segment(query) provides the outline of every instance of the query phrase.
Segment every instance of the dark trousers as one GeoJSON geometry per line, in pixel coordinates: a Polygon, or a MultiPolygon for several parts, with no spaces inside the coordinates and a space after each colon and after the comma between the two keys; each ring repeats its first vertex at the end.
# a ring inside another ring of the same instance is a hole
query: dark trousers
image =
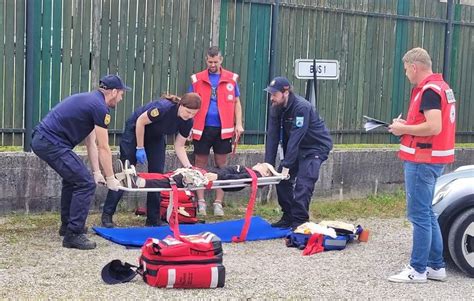
{"type": "Polygon", "coordinates": [[[319,172],[322,161],[318,156],[311,155],[303,158],[299,158],[298,164],[294,168],[290,169],[290,174],[291,176],[289,180],[282,180],[276,187],[279,205],[281,206],[283,213],[283,219],[291,222],[293,226],[297,226],[305,222],[309,221],[309,207],[315,184],[319,177],[319,172]]]}
{"type": "Polygon", "coordinates": [[[31,144],[32,149],[36,155],[42,159],[62,177],[61,208],[61,223],[67,225],[68,229],[76,233],[81,233],[85,225],[91,202],[94,196],[96,185],[92,175],[84,163],[71,149],[51,142],[39,132],[35,132],[31,144]]]}
{"type": "MultiPolygon", "coordinates": [[[[148,164],[148,172],[153,173],[163,173],[165,160],[165,155],[166,145],[165,136],[161,136],[152,140],[153,139],[146,139],[144,143],[148,164]]],[[[120,158],[122,161],[129,160],[131,164],[136,165],[136,147],[135,132],[125,130],[120,145],[120,158]]],[[[147,195],[147,224],[156,224],[158,221],[160,198],[160,194],[156,192],[149,192],[147,195]]],[[[115,212],[118,204],[123,195],[124,191],[115,191],[109,190],[103,208],[103,212],[112,216],[115,212]]]]}

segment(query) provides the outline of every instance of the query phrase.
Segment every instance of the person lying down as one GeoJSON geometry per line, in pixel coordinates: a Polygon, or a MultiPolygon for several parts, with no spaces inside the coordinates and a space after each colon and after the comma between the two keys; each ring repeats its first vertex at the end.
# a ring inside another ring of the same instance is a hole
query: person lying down
{"type": "MultiPolygon", "coordinates": [[[[124,187],[133,188],[171,188],[170,179],[173,180],[178,188],[199,187],[205,187],[210,181],[223,180],[234,180],[252,178],[245,167],[241,165],[236,165],[226,166],[222,168],[208,168],[206,171],[202,170],[186,168],[180,168],[172,172],[166,174],[150,173],[141,173],[137,174],[133,165],[128,167],[126,163],[124,170],[116,174],[116,178],[120,180],[124,187]]],[[[272,165],[267,163],[258,163],[251,167],[257,177],[266,177],[279,176],[283,177],[281,173],[278,173],[272,165]]],[[[234,191],[243,189],[245,187],[229,188],[221,187],[225,190],[234,191]]]]}

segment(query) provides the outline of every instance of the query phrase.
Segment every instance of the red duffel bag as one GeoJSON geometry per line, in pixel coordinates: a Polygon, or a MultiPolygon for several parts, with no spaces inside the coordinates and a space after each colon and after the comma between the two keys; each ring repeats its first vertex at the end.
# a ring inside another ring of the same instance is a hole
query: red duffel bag
{"type": "Polygon", "coordinates": [[[225,268],[222,264],[222,258],[223,254],[221,241],[219,237],[209,232],[206,232],[194,235],[183,235],[180,240],[173,237],[169,236],[162,240],[149,238],[142,247],[142,253],[139,259],[139,267],[138,271],[142,276],[145,282],[152,286],[167,288],[210,288],[223,287],[225,283],[225,268]]]}

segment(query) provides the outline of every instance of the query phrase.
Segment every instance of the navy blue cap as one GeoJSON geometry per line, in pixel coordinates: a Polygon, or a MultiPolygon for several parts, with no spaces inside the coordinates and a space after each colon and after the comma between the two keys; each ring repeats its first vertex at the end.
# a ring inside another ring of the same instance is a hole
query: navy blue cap
{"type": "Polygon", "coordinates": [[[118,75],[110,74],[101,78],[99,82],[99,87],[107,90],[112,89],[118,89],[128,91],[132,90],[131,89],[130,87],[126,86],[118,75]]]}
{"type": "Polygon", "coordinates": [[[291,84],[287,78],[283,77],[275,77],[270,83],[264,91],[268,92],[269,93],[283,92],[290,89],[291,85],[291,84]]]}
{"type": "Polygon", "coordinates": [[[136,267],[127,263],[123,263],[117,259],[110,262],[104,266],[101,272],[101,276],[104,282],[108,284],[115,284],[127,282],[131,281],[138,273],[130,267],[136,267]]]}

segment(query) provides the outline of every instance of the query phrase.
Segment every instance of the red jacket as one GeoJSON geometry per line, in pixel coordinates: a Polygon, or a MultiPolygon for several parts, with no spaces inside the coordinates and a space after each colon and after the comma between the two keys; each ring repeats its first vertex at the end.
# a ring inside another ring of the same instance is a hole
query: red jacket
{"type": "Polygon", "coordinates": [[[454,161],[454,153],[455,131],[456,124],[455,117],[455,100],[453,92],[448,85],[443,79],[441,74],[432,74],[426,78],[412,90],[406,125],[414,125],[422,123],[426,121],[424,114],[419,111],[423,92],[430,89],[437,93],[441,98],[442,130],[438,135],[430,136],[415,136],[406,134],[402,136],[400,150],[398,155],[400,159],[407,161],[422,163],[450,163],[454,161]]]}
{"type": "MultiPolygon", "coordinates": [[[[235,106],[236,100],[235,91],[237,83],[238,75],[222,68],[221,69],[220,74],[221,74],[217,89],[217,103],[219,115],[221,123],[221,138],[224,139],[232,138],[234,132],[235,118],[235,106]]],[[[198,93],[201,97],[201,107],[200,109],[194,118],[193,131],[193,139],[200,140],[204,129],[206,117],[210,102],[211,92],[211,85],[208,74],[208,70],[207,69],[191,76],[192,83],[194,92],[198,93]]]]}

